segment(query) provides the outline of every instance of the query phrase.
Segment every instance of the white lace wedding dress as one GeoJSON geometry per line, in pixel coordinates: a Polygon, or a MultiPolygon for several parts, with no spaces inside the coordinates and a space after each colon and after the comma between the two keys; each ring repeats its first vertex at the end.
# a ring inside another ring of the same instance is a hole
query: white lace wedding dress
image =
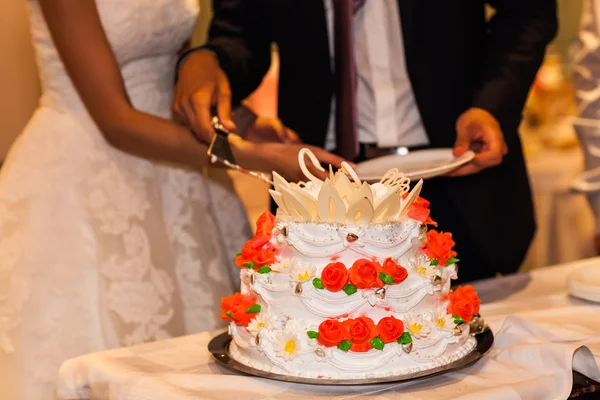
{"type": "MultiPolygon", "coordinates": [[[[250,234],[246,216],[239,200],[229,186],[207,179],[200,174],[158,164],[120,152],[107,144],[87,113],[66,73],[51,39],[37,2],[29,0],[31,20],[43,91],[40,106],[10,152],[0,176],[0,399],[53,399],[53,388],[58,369],[63,360],[89,352],[207,330],[221,326],[218,314],[220,298],[233,292],[237,286],[237,267],[232,263],[235,255],[250,234]]],[[[106,32],[120,65],[129,96],[137,109],[169,119],[177,51],[191,34],[198,12],[198,0],[97,0],[97,5],[106,32]]]]}

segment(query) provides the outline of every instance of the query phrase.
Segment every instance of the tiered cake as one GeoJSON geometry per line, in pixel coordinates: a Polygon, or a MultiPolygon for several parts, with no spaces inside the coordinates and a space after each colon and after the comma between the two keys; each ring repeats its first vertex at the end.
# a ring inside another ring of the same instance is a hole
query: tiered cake
{"type": "Polygon", "coordinates": [[[429,216],[428,202],[419,196],[422,180],[410,190],[410,180],[396,170],[389,171],[381,182],[370,185],[361,181],[347,163],[323,182],[313,176],[306,167],[304,158],[307,154],[316,167],[320,168],[311,152],[303,150],[300,155],[300,165],[309,182],[289,183],[274,172],[274,189],[270,192],[279,207],[276,217],[267,212],[258,219],[256,235],[245,245],[235,263],[241,268],[242,292],[222,300],[222,318],[230,321],[230,354],[236,360],[251,367],[269,372],[311,378],[372,378],[410,374],[446,364],[464,356],[475,348],[476,340],[470,333],[470,323],[478,319],[479,298],[469,285],[450,292],[451,279],[456,279],[456,257],[451,234],[427,229],[427,225],[437,225],[429,216]]]}

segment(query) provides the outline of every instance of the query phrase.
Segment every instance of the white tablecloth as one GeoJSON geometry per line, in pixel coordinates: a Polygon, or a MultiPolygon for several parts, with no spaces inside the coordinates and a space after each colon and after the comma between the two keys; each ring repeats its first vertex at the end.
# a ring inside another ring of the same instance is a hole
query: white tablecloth
{"type": "Polygon", "coordinates": [[[595,252],[593,241],[595,233],[595,219],[590,207],[584,195],[571,193],[569,189],[574,179],[583,169],[583,154],[579,148],[567,150],[554,150],[548,149],[527,159],[527,166],[531,183],[537,223],[537,232],[526,259],[521,268],[521,272],[550,265],[560,264],[594,256],[595,252]]]}
{"type": "Polygon", "coordinates": [[[566,276],[572,271],[583,266],[594,265],[600,267],[600,257],[580,262],[477,283],[476,286],[484,303],[481,312],[495,333],[495,344],[491,351],[476,364],[463,370],[414,382],[353,387],[335,387],[292,384],[232,374],[216,365],[207,350],[207,345],[214,333],[206,333],[88,355],[67,361],[60,370],[57,393],[60,400],[85,399],[135,400],[230,399],[366,398],[418,400],[425,399],[500,399],[504,400],[521,399],[566,399],[572,389],[572,369],[600,382],[597,364],[600,359],[600,305],[586,302],[569,297],[566,291],[566,276]]]}

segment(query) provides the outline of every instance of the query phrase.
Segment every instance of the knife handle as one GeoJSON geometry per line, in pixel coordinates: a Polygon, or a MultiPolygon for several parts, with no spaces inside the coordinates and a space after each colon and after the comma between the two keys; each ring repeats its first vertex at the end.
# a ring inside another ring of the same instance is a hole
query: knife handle
{"type": "Polygon", "coordinates": [[[211,124],[216,133],[222,136],[223,136],[227,137],[231,132],[222,124],[220,120],[217,116],[213,116],[211,120],[211,124]]]}

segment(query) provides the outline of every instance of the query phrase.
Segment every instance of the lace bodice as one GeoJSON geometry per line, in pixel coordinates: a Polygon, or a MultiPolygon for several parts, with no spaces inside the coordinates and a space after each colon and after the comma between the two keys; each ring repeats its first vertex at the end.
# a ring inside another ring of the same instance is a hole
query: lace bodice
{"type": "MultiPolygon", "coordinates": [[[[172,91],[175,65],[178,51],[191,34],[199,11],[198,0],[97,0],[96,3],[106,34],[120,66],[125,84],[134,106],[143,111],[162,114],[168,107],[172,91]],[[150,93],[154,93],[156,98],[148,97],[150,93]]],[[[43,90],[42,105],[59,110],[82,111],[83,106],[67,74],[53,43],[38,2],[34,0],[30,0],[30,12],[33,38],[37,56],[43,90]]]]}

